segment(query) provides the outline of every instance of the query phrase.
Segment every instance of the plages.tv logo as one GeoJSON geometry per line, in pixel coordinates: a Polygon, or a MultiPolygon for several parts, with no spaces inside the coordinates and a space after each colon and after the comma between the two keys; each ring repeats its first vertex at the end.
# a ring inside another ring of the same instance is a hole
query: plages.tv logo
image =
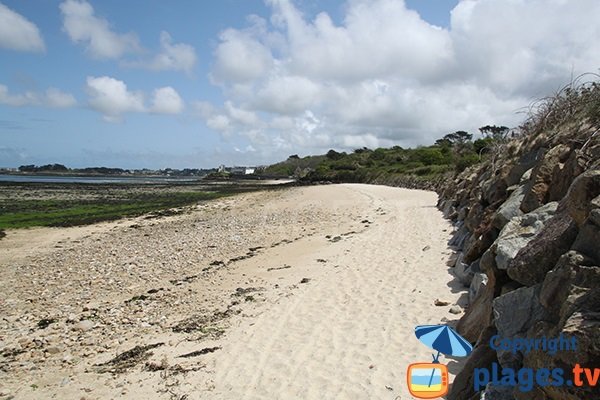
{"type": "Polygon", "coordinates": [[[445,325],[420,325],[415,328],[416,337],[424,344],[437,352],[437,355],[432,354],[433,362],[424,362],[409,364],[407,371],[407,382],[409,390],[412,396],[422,399],[431,399],[441,397],[447,394],[448,390],[448,371],[447,366],[439,362],[440,353],[448,356],[459,357],[464,357],[470,354],[472,350],[472,345],[449,326],[445,325]]]}

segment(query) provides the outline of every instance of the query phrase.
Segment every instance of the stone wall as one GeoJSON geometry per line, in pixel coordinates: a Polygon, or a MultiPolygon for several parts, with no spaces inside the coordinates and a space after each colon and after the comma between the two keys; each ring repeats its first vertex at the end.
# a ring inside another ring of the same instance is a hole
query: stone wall
{"type": "Polygon", "coordinates": [[[549,132],[519,138],[508,143],[494,159],[464,172],[439,190],[440,198],[438,205],[446,217],[452,220],[456,229],[450,244],[458,252],[454,269],[455,275],[469,290],[470,304],[457,326],[458,332],[475,345],[476,350],[456,378],[448,399],[585,399],[600,398],[600,381],[598,387],[554,386],[536,387],[527,394],[517,389],[490,386],[476,394],[473,385],[473,368],[487,368],[495,361],[505,368],[563,368],[567,373],[577,363],[584,367],[600,368],[600,132],[586,121],[566,122],[549,132]],[[495,333],[504,338],[521,338],[558,337],[561,333],[577,339],[577,350],[550,355],[541,351],[514,354],[492,350],[487,342],[495,333]]]}

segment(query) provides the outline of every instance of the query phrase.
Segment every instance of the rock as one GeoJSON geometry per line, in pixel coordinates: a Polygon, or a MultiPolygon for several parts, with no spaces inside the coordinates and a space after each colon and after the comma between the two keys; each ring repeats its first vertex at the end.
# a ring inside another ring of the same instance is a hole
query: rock
{"type": "MultiPolygon", "coordinates": [[[[524,357],[523,363],[524,367],[536,369],[542,368],[554,368],[574,365],[578,363],[583,366],[595,366],[600,365],[600,290],[600,268],[597,261],[575,251],[570,251],[560,258],[555,268],[548,273],[542,285],[540,296],[540,301],[548,312],[548,322],[539,324],[530,330],[529,336],[537,336],[557,337],[562,334],[567,339],[574,337],[576,341],[576,347],[568,351],[560,351],[553,355],[546,352],[531,352],[524,357]]],[[[540,388],[550,399],[585,399],[600,398],[600,387],[584,386],[583,387],[551,386],[540,388]]]]}
{"type": "Polygon", "coordinates": [[[91,330],[94,326],[94,322],[90,320],[84,320],[79,322],[74,326],[75,331],[76,330],[79,330],[83,332],[85,332],[91,330]]]}
{"type": "Polygon", "coordinates": [[[459,253],[454,252],[454,253],[451,254],[446,262],[446,264],[448,267],[452,267],[455,265],[458,258],[459,253]]]}
{"type": "Polygon", "coordinates": [[[512,338],[527,331],[532,325],[543,317],[545,312],[539,300],[539,296],[541,285],[520,288],[498,297],[493,302],[493,308],[495,319],[495,325],[500,336],[504,338],[512,338]]]}
{"type": "Polygon", "coordinates": [[[594,261],[590,258],[576,251],[570,251],[561,256],[554,269],[547,273],[540,292],[540,302],[547,310],[550,315],[554,317],[552,320],[558,324],[560,317],[560,310],[567,298],[572,285],[589,288],[594,286],[596,281],[600,282],[600,270],[594,266],[594,261]]]}
{"type": "MultiPolygon", "coordinates": [[[[581,228],[573,244],[572,249],[584,254],[587,256],[592,258],[598,262],[600,259],[600,224],[597,223],[600,221],[600,209],[595,209],[590,212],[590,217],[587,221],[581,228]]],[[[599,261],[598,265],[600,265],[599,261]]]]}
{"type": "Polygon", "coordinates": [[[470,263],[480,258],[483,254],[493,243],[498,238],[499,230],[491,226],[489,226],[481,230],[474,231],[474,233],[464,245],[464,255],[463,262],[470,263]]]}
{"type": "Polygon", "coordinates": [[[463,262],[463,253],[460,253],[454,268],[452,270],[453,273],[462,284],[467,287],[470,285],[473,276],[473,272],[471,270],[469,265],[463,262]]]}
{"type": "Polygon", "coordinates": [[[510,262],[525,245],[534,238],[536,234],[540,232],[543,227],[545,222],[553,216],[556,211],[558,204],[557,202],[552,202],[520,217],[515,217],[504,226],[495,242],[496,263],[499,269],[506,270],[510,262]]]}
{"type": "Polygon", "coordinates": [[[472,303],[476,297],[479,293],[485,286],[487,284],[488,278],[486,274],[479,272],[474,274],[471,284],[469,288],[469,303],[472,303]]]}
{"type": "Polygon", "coordinates": [[[453,306],[449,309],[449,313],[457,315],[462,313],[463,312],[461,307],[456,305],[454,306],[453,306]]]}
{"type": "Polygon", "coordinates": [[[549,201],[560,201],[566,194],[574,179],[584,171],[583,166],[579,164],[578,160],[581,158],[578,156],[579,150],[574,150],[569,153],[566,162],[561,162],[556,165],[552,173],[551,182],[549,190],[549,201]]]}
{"type": "Polygon", "coordinates": [[[434,305],[437,306],[446,306],[450,304],[450,302],[444,301],[437,299],[434,300],[434,305]]]}
{"type": "Polygon", "coordinates": [[[443,207],[442,205],[442,210],[444,218],[448,219],[452,219],[452,215],[453,217],[456,213],[456,210],[454,202],[449,200],[449,201],[444,202],[443,207]]]}
{"type": "Polygon", "coordinates": [[[510,221],[513,217],[523,215],[523,213],[520,208],[521,203],[525,195],[527,189],[527,185],[521,185],[516,188],[511,194],[505,202],[500,206],[493,219],[493,224],[496,228],[500,229],[510,221]]]}
{"type": "Polygon", "coordinates": [[[531,173],[531,184],[525,194],[520,208],[525,213],[530,212],[540,207],[548,202],[549,196],[549,189],[552,178],[553,171],[560,161],[560,156],[570,149],[567,145],[559,144],[546,152],[541,162],[538,162],[531,173]]]}
{"type": "Polygon", "coordinates": [[[479,202],[475,202],[470,208],[464,221],[465,226],[471,231],[475,231],[480,224],[483,216],[484,209],[483,205],[479,202]]]}
{"type": "Polygon", "coordinates": [[[577,236],[578,231],[575,223],[567,213],[563,211],[562,213],[555,214],[552,218],[547,221],[539,233],[521,249],[518,252],[508,265],[507,272],[510,278],[524,285],[531,286],[540,283],[544,280],[546,273],[554,267],[560,256],[570,249],[577,236]]]}
{"type": "Polygon", "coordinates": [[[461,225],[459,230],[457,231],[449,242],[449,246],[451,246],[457,249],[457,250],[461,250],[462,249],[465,242],[468,238],[470,234],[470,233],[467,228],[463,225],[461,225]]]}
{"type": "Polygon", "coordinates": [[[521,156],[517,162],[510,170],[505,179],[508,186],[511,186],[523,181],[530,179],[531,172],[536,163],[543,155],[543,151],[535,150],[536,151],[531,151],[521,156]],[[523,177],[527,174],[526,178],[523,177]]]}
{"type": "Polygon", "coordinates": [[[480,264],[482,270],[486,275],[488,279],[486,286],[480,291],[468,308],[463,316],[459,321],[456,327],[457,331],[466,339],[472,342],[476,341],[483,329],[492,324],[493,317],[492,312],[492,304],[493,300],[499,293],[502,286],[506,281],[507,277],[505,272],[500,270],[496,267],[494,254],[491,248],[481,257],[480,264]]]}
{"type": "Polygon", "coordinates": [[[498,175],[500,176],[496,176],[485,183],[484,184],[484,188],[483,197],[485,201],[489,204],[494,204],[500,201],[504,201],[506,199],[508,186],[504,180],[502,175],[498,175]]]}
{"type": "Polygon", "coordinates": [[[62,351],[59,347],[55,346],[51,346],[53,347],[48,347],[45,351],[48,353],[53,355],[56,354],[60,353],[62,351]]]}
{"type": "Polygon", "coordinates": [[[449,400],[459,400],[470,399],[475,395],[474,384],[474,378],[473,373],[476,368],[484,368],[489,369],[494,362],[497,362],[496,352],[489,346],[489,342],[492,336],[496,335],[496,329],[492,326],[483,329],[471,354],[466,360],[462,369],[456,376],[454,380],[450,391],[446,398],[449,400]]]}
{"type": "Polygon", "coordinates": [[[488,400],[514,400],[513,392],[514,388],[511,386],[495,386],[491,383],[487,383],[485,390],[481,394],[481,399],[488,400]]]}
{"type": "Polygon", "coordinates": [[[580,228],[583,225],[591,210],[594,206],[591,200],[600,195],[600,170],[589,170],[580,175],[574,180],[565,197],[561,202],[561,209],[564,207],[580,228]]]}

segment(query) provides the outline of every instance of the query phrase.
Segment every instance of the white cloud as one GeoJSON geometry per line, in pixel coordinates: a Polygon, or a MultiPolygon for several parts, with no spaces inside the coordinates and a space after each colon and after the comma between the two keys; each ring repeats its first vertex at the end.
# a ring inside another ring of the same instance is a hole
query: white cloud
{"type": "Polygon", "coordinates": [[[228,133],[231,126],[231,121],[227,116],[220,114],[216,114],[218,115],[211,116],[207,119],[206,123],[209,128],[217,131],[224,134],[228,133]]]}
{"type": "Polygon", "coordinates": [[[172,44],[172,39],[168,32],[163,31],[160,36],[161,52],[148,64],[148,68],[155,70],[179,70],[191,73],[192,70],[196,63],[197,59],[194,47],[190,45],[181,43],[172,44]]]}
{"type": "Polygon", "coordinates": [[[74,106],[77,102],[73,95],[63,92],[58,89],[54,88],[49,88],[46,92],[46,102],[49,106],[57,108],[66,108],[74,106]]]}
{"type": "MultiPolygon", "coordinates": [[[[119,122],[123,120],[123,115],[127,113],[178,114],[183,112],[185,108],[185,103],[176,90],[172,87],[168,86],[155,89],[149,99],[149,105],[146,105],[145,100],[147,96],[141,91],[130,91],[125,82],[108,76],[96,77],[88,76],[86,83],[86,91],[88,95],[88,104],[92,109],[101,113],[107,122],[119,122]]],[[[199,107],[195,103],[194,108],[199,107]]]]}
{"type": "Polygon", "coordinates": [[[168,86],[154,90],[152,104],[150,110],[155,113],[166,114],[179,114],[183,111],[184,107],[184,103],[182,99],[177,92],[172,87],[168,86]]]}
{"type": "Polygon", "coordinates": [[[404,146],[431,143],[446,133],[461,129],[475,132],[478,127],[489,123],[516,126],[523,116],[514,113],[535,98],[549,94],[568,81],[572,74],[597,71],[600,64],[600,27],[596,20],[600,12],[600,2],[593,0],[570,2],[559,0],[506,1],[502,0],[461,0],[452,12],[450,27],[442,28],[429,24],[400,0],[348,0],[340,23],[336,23],[324,12],[309,20],[290,0],[266,0],[273,11],[269,22],[253,16],[248,27],[240,29],[230,28],[223,31],[216,49],[212,73],[213,81],[223,88],[226,99],[222,110],[212,109],[206,113],[207,125],[251,141],[263,156],[289,150],[312,152],[326,150],[328,145],[343,148],[399,144],[404,146]],[[251,118],[235,118],[231,110],[242,111],[251,118]]]}
{"type": "Polygon", "coordinates": [[[112,59],[119,58],[126,53],[139,51],[140,47],[138,41],[137,36],[132,33],[119,34],[112,31],[109,22],[102,18],[95,16],[93,7],[86,0],[67,0],[60,4],[60,8],[64,18],[63,25],[63,29],[74,43],[81,43],[86,46],[86,50],[93,58],[104,59],[112,59]]]}
{"type": "Polygon", "coordinates": [[[57,108],[66,108],[74,106],[77,102],[73,95],[61,91],[55,88],[48,88],[45,93],[40,93],[29,91],[19,94],[11,94],[7,86],[0,84],[0,104],[17,107],[28,106],[43,106],[57,108]]]}
{"type": "Polygon", "coordinates": [[[188,44],[180,43],[173,44],[170,34],[163,30],[160,35],[160,51],[150,59],[133,61],[126,61],[121,64],[127,67],[142,68],[157,71],[173,70],[174,71],[182,71],[191,75],[196,64],[197,60],[196,52],[194,47],[188,44]]]}
{"type": "Polygon", "coordinates": [[[269,48],[259,41],[254,38],[255,34],[254,30],[239,31],[232,29],[228,29],[220,35],[221,42],[215,52],[215,64],[212,76],[216,82],[247,82],[259,78],[271,68],[273,61],[269,48]]]}
{"type": "Polygon", "coordinates": [[[132,112],[144,112],[146,109],[144,105],[144,95],[140,92],[129,92],[125,82],[106,76],[100,77],[87,77],[87,84],[86,88],[89,98],[88,102],[91,108],[103,114],[105,120],[111,122],[121,121],[123,113],[132,112]]]}
{"type": "Polygon", "coordinates": [[[21,51],[40,52],[45,50],[44,42],[37,26],[29,20],[0,3],[0,47],[15,50],[21,51]]]}

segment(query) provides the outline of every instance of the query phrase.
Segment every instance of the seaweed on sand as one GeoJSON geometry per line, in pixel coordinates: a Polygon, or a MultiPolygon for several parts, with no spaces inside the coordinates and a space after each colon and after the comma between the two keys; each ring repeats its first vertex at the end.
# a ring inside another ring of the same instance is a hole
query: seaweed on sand
{"type": "Polygon", "coordinates": [[[137,346],[116,356],[116,357],[104,363],[95,365],[97,368],[97,372],[101,373],[105,373],[109,372],[114,373],[123,373],[134,367],[139,363],[148,359],[152,354],[151,349],[164,345],[164,343],[160,342],[159,343],[151,344],[144,346],[137,346]]]}

